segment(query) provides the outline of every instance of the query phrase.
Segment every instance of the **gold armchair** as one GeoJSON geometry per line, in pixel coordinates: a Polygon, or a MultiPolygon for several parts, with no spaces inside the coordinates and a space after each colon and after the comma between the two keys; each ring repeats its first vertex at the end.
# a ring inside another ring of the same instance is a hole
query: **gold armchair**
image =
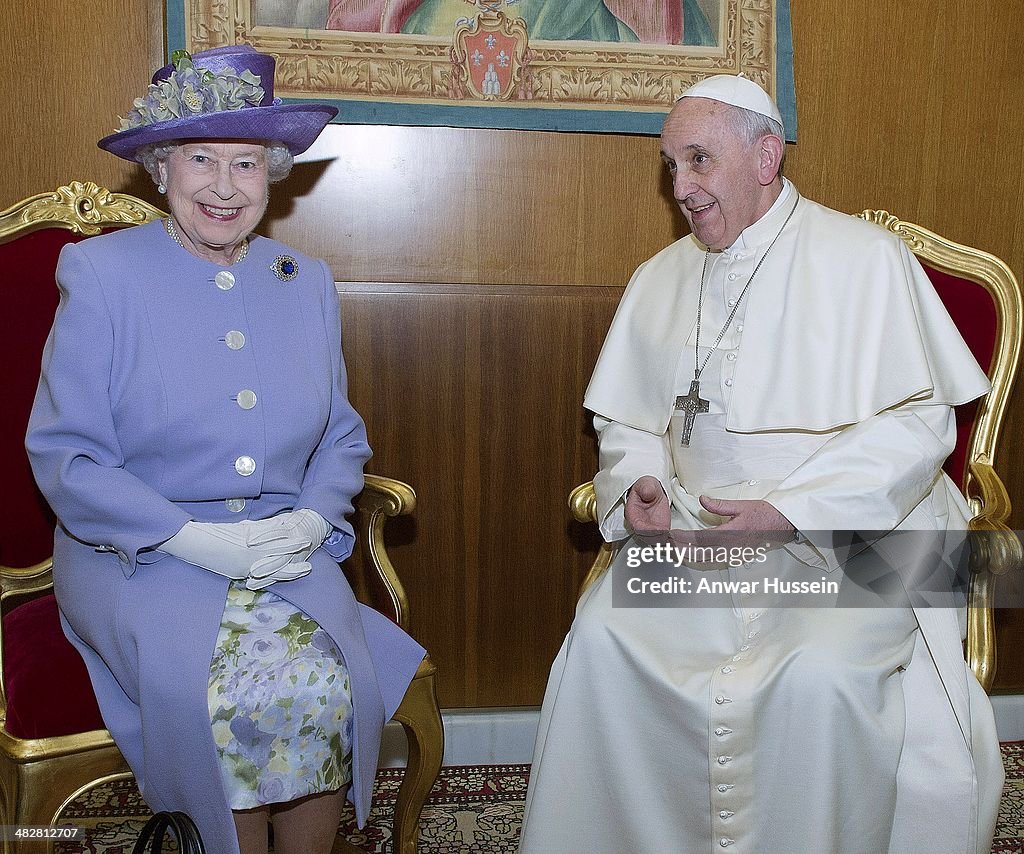
{"type": "MultiPolygon", "coordinates": [[[[144,223],[164,215],[158,209],[131,196],[111,192],[92,183],[75,182],[52,193],[39,194],[0,212],[0,254],[16,272],[7,281],[18,283],[18,292],[4,295],[17,300],[16,334],[1,346],[12,348],[6,363],[25,366],[4,392],[12,406],[1,440],[0,469],[9,493],[17,495],[16,512],[5,520],[0,541],[0,697],[0,824],[55,825],[70,801],[98,784],[131,776],[128,768],[105,728],[68,732],[67,722],[57,726],[58,734],[13,735],[6,654],[19,640],[29,651],[28,664],[47,667],[39,655],[39,635],[48,636],[51,650],[74,653],[59,630],[52,595],[51,559],[52,519],[33,485],[22,445],[35,381],[43,342],[57,301],[53,278],[57,254],[64,242],[99,233],[104,229],[144,223]],[[18,625],[24,630],[26,620],[45,619],[46,626],[31,625],[31,642],[13,634],[18,625]],[[26,617],[25,604],[35,609],[26,617]]],[[[409,760],[392,819],[395,854],[415,854],[420,812],[441,766],[444,734],[435,689],[436,669],[428,657],[423,660],[395,716],[409,739],[409,760]]],[[[408,629],[408,600],[384,545],[386,519],[413,512],[417,496],[409,485],[387,478],[367,474],[365,487],[355,503],[363,574],[385,589],[396,623],[408,629]]],[[[46,670],[42,681],[51,683],[65,706],[83,710],[82,719],[90,720],[89,706],[94,703],[81,660],[75,652],[68,660],[81,670],[72,684],[65,672],[46,670]],[[71,684],[76,685],[89,696],[75,696],[71,684]]],[[[18,843],[16,850],[28,854],[53,850],[51,842],[18,843]]],[[[25,701],[21,720],[31,720],[34,696],[25,701]]],[[[13,841],[2,841],[4,854],[15,851],[13,841]]]]}
{"type": "MultiPolygon", "coordinates": [[[[994,255],[950,241],[920,226],[902,221],[885,211],[865,210],[858,216],[890,230],[903,239],[925,267],[951,315],[980,364],[987,365],[992,388],[983,399],[957,408],[958,443],[945,468],[952,478],[959,483],[973,510],[970,530],[990,532],[975,541],[972,554],[968,607],[967,661],[986,691],[992,688],[996,664],[996,652],[993,605],[997,578],[1024,565],[1021,542],[1007,526],[1011,508],[1010,496],[994,468],[998,440],[1022,347],[1024,306],[1020,285],[1007,265],[994,255]]],[[[568,497],[572,514],[580,522],[597,523],[596,504],[592,481],[576,487],[568,497]]],[[[604,542],[582,584],[581,593],[609,567],[615,555],[615,546],[604,542]]]]}

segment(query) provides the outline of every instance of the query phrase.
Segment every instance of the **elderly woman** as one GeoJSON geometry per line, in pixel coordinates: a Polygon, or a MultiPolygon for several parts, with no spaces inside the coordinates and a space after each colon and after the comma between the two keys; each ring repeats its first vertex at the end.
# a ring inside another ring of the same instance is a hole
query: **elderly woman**
{"type": "Polygon", "coordinates": [[[329,852],[347,792],[361,824],[367,816],[382,726],[399,703],[424,651],[390,621],[357,603],[337,564],[351,553],[354,532],[347,521],[369,452],[362,422],[347,400],[336,290],[327,265],[252,232],[266,211],[269,182],[281,179],[337,111],[321,104],[281,105],[272,98],[274,59],[241,45],[181,56],[160,71],[121,129],[99,145],[120,157],[142,161],[168,197],[169,218],[64,247],[57,270],[61,299],[44,357],[27,443],[37,482],[58,516],[52,572],[65,630],[88,666],[105,721],[153,810],[185,810],[195,819],[210,852],[266,852],[268,818],[274,825],[276,851],[329,852]]]}

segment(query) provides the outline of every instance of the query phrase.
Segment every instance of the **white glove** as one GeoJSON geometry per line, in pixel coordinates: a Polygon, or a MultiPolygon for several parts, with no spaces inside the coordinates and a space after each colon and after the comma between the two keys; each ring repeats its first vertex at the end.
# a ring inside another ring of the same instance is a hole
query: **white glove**
{"type": "Polygon", "coordinates": [[[274,537],[255,547],[248,542],[251,522],[245,521],[234,523],[213,523],[188,521],[179,532],[159,546],[160,550],[200,567],[232,579],[242,579],[247,577],[253,564],[259,560],[274,559],[281,555],[289,557],[308,545],[308,540],[284,536],[274,537]]]}
{"type": "Polygon", "coordinates": [[[283,513],[269,519],[251,523],[248,540],[250,547],[271,548],[277,543],[303,543],[289,554],[271,554],[254,562],[250,568],[246,587],[251,590],[262,589],[277,581],[293,580],[309,573],[312,569],[308,559],[330,533],[331,525],[315,511],[307,508],[283,513]]]}

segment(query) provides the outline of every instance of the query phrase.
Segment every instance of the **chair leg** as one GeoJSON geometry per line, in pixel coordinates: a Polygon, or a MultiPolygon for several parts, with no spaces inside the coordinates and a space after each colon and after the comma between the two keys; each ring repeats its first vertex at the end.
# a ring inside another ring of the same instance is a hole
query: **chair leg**
{"type": "Polygon", "coordinates": [[[418,824],[423,806],[440,769],[444,750],[444,736],[435,683],[436,668],[427,656],[421,663],[394,718],[403,725],[408,741],[408,762],[395,807],[393,830],[393,854],[415,854],[419,831],[418,824]]]}

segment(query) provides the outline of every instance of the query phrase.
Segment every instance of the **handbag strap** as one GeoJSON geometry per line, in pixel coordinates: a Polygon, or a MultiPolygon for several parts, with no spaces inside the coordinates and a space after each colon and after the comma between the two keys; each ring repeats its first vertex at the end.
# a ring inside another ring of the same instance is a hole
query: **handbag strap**
{"type": "Polygon", "coordinates": [[[180,811],[166,812],[155,813],[145,824],[135,845],[132,850],[132,854],[161,854],[168,829],[172,832],[178,842],[180,854],[206,854],[205,847],[198,829],[194,822],[188,814],[180,811]]]}

